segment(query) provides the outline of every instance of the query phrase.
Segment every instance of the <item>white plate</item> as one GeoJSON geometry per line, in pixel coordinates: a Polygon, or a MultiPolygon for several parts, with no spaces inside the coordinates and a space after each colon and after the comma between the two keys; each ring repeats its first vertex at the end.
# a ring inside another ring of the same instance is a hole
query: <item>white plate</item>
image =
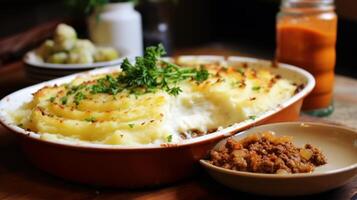
{"type": "Polygon", "coordinates": [[[61,64],[47,63],[42,61],[36,54],[34,50],[29,52],[24,56],[24,62],[32,67],[42,68],[47,69],[52,69],[71,70],[83,70],[107,66],[111,66],[120,64],[122,62],[123,58],[119,58],[111,61],[103,62],[98,62],[87,64],[61,64]]]}

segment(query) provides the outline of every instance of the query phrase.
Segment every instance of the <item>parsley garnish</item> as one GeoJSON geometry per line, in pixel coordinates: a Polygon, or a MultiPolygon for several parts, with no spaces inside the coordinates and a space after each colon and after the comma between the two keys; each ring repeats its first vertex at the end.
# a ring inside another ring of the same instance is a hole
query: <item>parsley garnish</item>
{"type": "Polygon", "coordinates": [[[52,104],[55,100],[55,97],[50,97],[49,100],[52,104]]]}
{"type": "Polygon", "coordinates": [[[198,82],[202,82],[208,79],[209,75],[209,72],[205,69],[203,68],[205,67],[201,67],[200,69],[196,74],[195,80],[198,82]]]}
{"type": "MultiPolygon", "coordinates": [[[[160,57],[166,54],[165,50],[161,44],[146,48],[145,55],[142,57],[136,57],[135,64],[130,63],[128,59],[124,59],[121,65],[122,72],[118,76],[108,75],[95,81],[95,84],[88,85],[82,84],[75,86],[69,87],[67,95],[74,95],[74,99],[73,101],[77,106],[81,100],[86,99],[86,95],[81,92],[84,89],[92,94],[103,93],[115,95],[124,90],[128,90],[129,94],[133,94],[136,96],[141,94],[155,92],[158,90],[163,90],[172,95],[176,96],[182,91],[178,84],[180,82],[184,80],[190,79],[200,83],[208,79],[209,75],[210,75],[208,71],[201,66],[200,69],[184,67],[181,67],[173,63],[161,60],[160,57]]],[[[62,101],[62,105],[67,103],[67,98],[62,101]]]]}
{"type": "Polygon", "coordinates": [[[67,93],[67,95],[75,94],[76,92],[81,90],[86,87],[84,84],[79,84],[81,85],[78,85],[70,87],[70,88],[67,93]]]}
{"type": "Polygon", "coordinates": [[[154,92],[158,89],[162,89],[170,94],[175,96],[179,94],[182,90],[176,86],[178,82],[191,78],[195,80],[199,83],[205,80],[210,76],[207,70],[201,67],[199,70],[194,68],[189,68],[181,67],[169,62],[160,60],[160,57],[166,54],[166,53],[161,43],[156,47],[147,47],[144,57],[137,57],[135,64],[131,64],[128,59],[124,59],[124,60],[121,66],[123,72],[118,76],[117,80],[120,85],[132,92],[135,91],[140,91],[143,93],[154,92]]]}
{"type": "Polygon", "coordinates": [[[167,137],[167,141],[170,142],[172,142],[172,135],[168,135],[167,137]]]}
{"type": "Polygon", "coordinates": [[[101,93],[106,93],[110,94],[115,95],[119,92],[123,90],[123,89],[119,83],[118,82],[117,78],[114,77],[110,75],[106,75],[106,77],[97,80],[97,81],[95,85],[90,86],[90,91],[92,94],[101,93]]]}
{"type": "Polygon", "coordinates": [[[239,68],[237,68],[236,71],[242,75],[246,74],[245,73],[243,69],[239,68]]]}
{"type": "Polygon", "coordinates": [[[262,88],[259,86],[253,86],[252,89],[254,91],[258,91],[262,88]]]}
{"type": "Polygon", "coordinates": [[[80,101],[84,99],[86,99],[86,97],[83,93],[79,91],[80,92],[78,92],[75,94],[73,102],[77,105],[79,105],[80,101]]]}
{"type": "Polygon", "coordinates": [[[177,87],[173,87],[169,89],[168,88],[168,93],[170,93],[172,95],[176,96],[181,92],[182,92],[181,88],[177,87]]]}
{"type": "Polygon", "coordinates": [[[249,115],[249,119],[254,120],[256,119],[256,116],[254,115],[250,116],[249,115]]]}
{"type": "Polygon", "coordinates": [[[129,127],[132,128],[134,127],[134,124],[128,124],[129,127]]]}
{"type": "Polygon", "coordinates": [[[68,98],[67,96],[63,96],[63,98],[62,96],[60,100],[63,105],[67,104],[68,98]]]}
{"type": "Polygon", "coordinates": [[[84,119],[84,120],[88,122],[95,122],[96,120],[96,118],[92,116],[84,119]]]}
{"type": "Polygon", "coordinates": [[[242,85],[242,81],[234,81],[232,82],[231,83],[231,87],[235,87],[240,86],[242,85]]]}

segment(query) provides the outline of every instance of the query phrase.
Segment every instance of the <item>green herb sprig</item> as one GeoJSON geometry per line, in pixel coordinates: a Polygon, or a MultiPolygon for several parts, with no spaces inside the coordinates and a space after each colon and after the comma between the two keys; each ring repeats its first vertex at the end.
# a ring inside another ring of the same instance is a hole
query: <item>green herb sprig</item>
{"type": "Polygon", "coordinates": [[[172,135],[168,135],[167,138],[167,142],[172,142],[172,135]]]}
{"type": "Polygon", "coordinates": [[[252,89],[254,91],[258,91],[262,88],[259,86],[253,86],[252,89]]]}
{"type": "Polygon", "coordinates": [[[254,120],[258,117],[254,115],[252,115],[248,117],[249,119],[254,120]]]}
{"type": "Polygon", "coordinates": [[[96,122],[97,121],[95,117],[92,116],[84,119],[84,120],[88,122],[96,122]]]}
{"type": "Polygon", "coordinates": [[[137,95],[154,92],[161,90],[165,90],[168,94],[176,96],[182,91],[178,85],[181,81],[188,80],[196,81],[198,84],[208,79],[210,75],[208,71],[202,67],[199,69],[187,67],[181,67],[173,63],[161,60],[161,56],[166,54],[164,47],[160,43],[159,45],[146,48],[145,53],[143,57],[136,57],[134,65],[126,57],[121,65],[122,72],[117,76],[107,75],[104,77],[96,80],[95,84],[88,85],[82,84],[70,87],[67,92],[66,96],[62,97],[61,100],[62,104],[67,104],[68,96],[73,95],[73,102],[77,105],[79,105],[80,101],[87,98],[85,91],[86,91],[92,94],[103,93],[114,95],[125,90],[132,94],[137,95]]]}
{"type": "Polygon", "coordinates": [[[150,92],[154,92],[161,89],[174,96],[178,95],[182,90],[176,85],[181,81],[189,79],[193,79],[199,83],[205,81],[210,76],[207,70],[203,68],[199,69],[181,67],[169,62],[160,60],[161,56],[166,54],[164,47],[160,44],[156,47],[149,47],[147,48],[143,57],[137,57],[134,65],[126,58],[121,65],[122,71],[119,76],[115,77],[107,75],[106,77],[98,80],[96,84],[91,86],[91,93],[104,93],[115,94],[125,89],[134,94],[141,94],[150,92]]]}

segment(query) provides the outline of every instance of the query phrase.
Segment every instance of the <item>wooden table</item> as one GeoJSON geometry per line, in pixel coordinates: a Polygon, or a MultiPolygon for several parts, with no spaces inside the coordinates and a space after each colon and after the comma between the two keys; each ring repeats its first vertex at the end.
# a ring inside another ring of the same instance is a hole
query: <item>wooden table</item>
{"type": "MultiPolygon", "coordinates": [[[[0,126],[0,199],[135,199],[139,200],[146,199],[274,199],[266,197],[256,196],[231,190],[217,183],[202,171],[191,178],[172,185],[168,185],[156,188],[149,188],[137,190],[123,190],[119,189],[95,187],[68,182],[61,179],[45,173],[33,167],[25,158],[16,142],[16,139],[11,133],[0,126]]],[[[315,118],[307,116],[301,116],[301,121],[320,121],[329,123],[342,124],[357,129],[357,80],[347,78],[340,76],[336,76],[335,89],[335,104],[336,108],[334,114],[326,118],[315,118]]],[[[23,64],[19,61],[0,69],[0,96],[24,86],[28,84],[23,72],[23,64]]],[[[338,189],[317,195],[292,198],[295,199],[324,199],[328,200],[347,199],[357,199],[357,178],[354,181],[338,189]]],[[[190,50],[178,51],[177,54],[201,54],[203,53],[229,55],[237,55],[238,53],[234,51],[221,51],[219,47],[215,47],[215,51],[210,48],[202,48],[198,50],[190,50]]]]}

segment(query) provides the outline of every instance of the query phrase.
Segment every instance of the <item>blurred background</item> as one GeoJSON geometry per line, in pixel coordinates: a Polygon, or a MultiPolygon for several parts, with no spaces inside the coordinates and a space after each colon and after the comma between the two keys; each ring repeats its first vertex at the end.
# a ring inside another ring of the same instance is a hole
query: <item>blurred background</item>
{"type": "MultiPolygon", "coordinates": [[[[169,43],[169,53],[176,54],[182,49],[203,48],[228,49],[234,52],[240,52],[244,55],[270,59],[274,57],[275,41],[275,18],[279,8],[280,0],[258,0],[240,1],[218,0],[181,0],[171,1],[155,0],[157,1],[142,2],[136,6],[142,15],[144,29],[149,30],[159,22],[165,22],[165,32],[161,39],[169,43]]],[[[25,52],[39,45],[44,39],[49,38],[56,24],[63,21],[72,24],[79,32],[80,36],[86,37],[87,33],[85,17],[81,12],[68,6],[62,1],[34,0],[2,0],[0,8],[0,22],[1,26],[0,33],[0,67],[13,60],[22,57],[25,52]]],[[[336,73],[357,78],[357,0],[336,0],[337,13],[339,17],[337,47],[337,58],[336,73]]],[[[145,46],[156,40],[151,38],[150,33],[145,34],[145,46]]]]}

